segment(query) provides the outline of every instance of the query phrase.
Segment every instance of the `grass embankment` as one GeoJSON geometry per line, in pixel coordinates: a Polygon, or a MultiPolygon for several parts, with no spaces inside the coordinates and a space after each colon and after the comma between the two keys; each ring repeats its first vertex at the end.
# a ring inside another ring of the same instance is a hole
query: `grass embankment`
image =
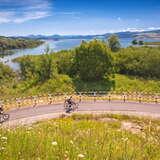
{"type": "Polygon", "coordinates": [[[126,116],[112,115],[101,115],[97,116],[89,115],[74,115],[73,117],[67,118],[52,120],[45,122],[38,123],[32,126],[28,127],[21,127],[14,129],[0,129],[0,160],[23,160],[68,160],[77,160],[81,159],[92,160],[102,160],[106,159],[111,160],[159,160],[160,158],[160,151],[159,153],[160,145],[160,121],[145,119],[138,118],[126,116]],[[122,128],[122,124],[124,121],[131,122],[129,123],[138,125],[141,129],[136,133],[132,132],[134,131],[122,128]]]}
{"type": "Polygon", "coordinates": [[[78,80],[74,80],[69,77],[70,76],[64,75],[58,76],[57,78],[48,80],[44,83],[35,85],[33,81],[23,81],[13,85],[12,83],[4,84],[6,85],[1,85],[1,90],[0,97],[3,99],[18,97],[29,96],[41,94],[53,93],[60,92],[64,92],[85,91],[92,91],[96,90],[97,91],[105,91],[109,89],[109,87],[113,87],[115,91],[122,92],[126,91],[129,92],[145,92],[158,93],[160,90],[160,81],[158,80],[146,80],[130,76],[120,75],[121,74],[116,74],[112,81],[108,82],[108,80],[105,80],[97,82],[85,82],[78,80]],[[110,83],[110,85],[107,84],[110,83]]]}
{"type": "Polygon", "coordinates": [[[160,80],[147,80],[145,79],[132,76],[128,76],[122,75],[117,74],[115,77],[115,90],[118,91],[124,91],[135,92],[135,91],[142,92],[146,92],[159,93],[160,91],[160,80]]]}
{"type": "Polygon", "coordinates": [[[146,42],[143,44],[148,45],[158,45],[159,47],[160,43],[160,42],[146,42]]]}
{"type": "Polygon", "coordinates": [[[118,74],[117,73],[113,79],[112,77],[109,81],[108,79],[106,80],[104,79],[103,81],[95,82],[91,82],[75,81],[75,87],[77,90],[88,91],[94,91],[92,90],[99,91],[103,91],[110,90],[112,87],[114,91],[123,92],[125,91],[130,92],[146,92],[159,93],[160,91],[160,80],[154,80],[152,79],[148,80],[146,79],[133,76],[129,76],[118,74]]]}

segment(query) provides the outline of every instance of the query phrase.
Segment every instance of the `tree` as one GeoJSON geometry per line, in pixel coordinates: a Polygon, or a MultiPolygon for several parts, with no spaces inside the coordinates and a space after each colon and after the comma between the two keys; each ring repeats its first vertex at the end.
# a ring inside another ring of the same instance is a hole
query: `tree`
{"type": "Polygon", "coordinates": [[[119,71],[119,73],[124,74],[136,76],[139,76],[145,78],[155,78],[160,79],[160,52],[159,48],[155,47],[151,48],[152,47],[129,47],[121,50],[119,53],[115,54],[115,62],[117,67],[119,71]]]}
{"type": "Polygon", "coordinates": [[[39,78],[39,82],[44,82],[49,79],[51,79],[51,78],[56,76],[57,72],[56,64],[55,63],[52,55],[50,54],[44,54],[46,55],[41,55],[40,59],[39,68],[37,70],[39,78]]]}
{"type": "Polygon", "coordinates": [[[74,64],[75,52],[71,50],[63,50],[58,52],[57,52],[53,54],[53,56],[55,60],[57,68],[59,74],[66,74],[72,77],[72,76],[76,75],[74,74],[75,72],[74,64]]]}
{"type": "Polygon", "coordinates": [[[137,45],[138,43],[138,42],[135,38],[132,42],[133,45],[137,45]]]}
{"type": "Polygon", "coordinates": [[[121,47],[118,36],[114,35],[113,35],[109,37],[108,40],[108,44],[112,51],[115,52],[119,51],[121,47]]]}
{"type": "Polygon", "coordinates": [[[34,80],[35,83],[42,82],[44,82],[56,76],[57,74],[57,69],[56,64],[52,55],[53,54],[44,54],[40,56],[25,56],[21,58],[20,57],[18,61],[20,66],[21,72],[21,76],[23,80],[34,80]]]}
{"type": "Polygon", "coordinates": [[[15,77],[15,73],[14,72],[9,66],[5,65],[4,64],[0,62],[0,84],[5,83],[3,82],[8,81],[14,78],[15,77]]]}
{"type": "Polygon", "coordinates": [[[105,44],[105,43],[102,42],[97,40],[92,40],[94,41],[80,43],[82,44],[81,45],[75,49],[75,66],[77,74],[83,81],[93,81],[102,80],[106,74],[107,77],[108,76],[113,72],[112,55],[111,57],[110,51],[105,44]]]}
{"type": "Polygon", "coordinates": [[[48,54],[53,53],[53,51],[50,47],[48,43],[45,47],[44,52],[44,54],[48,54]]]}
{"type": "Polygon", "coordinates": [[[138,44],[140,45],[144,45],[144,41],[140,40],[138,44]]]}

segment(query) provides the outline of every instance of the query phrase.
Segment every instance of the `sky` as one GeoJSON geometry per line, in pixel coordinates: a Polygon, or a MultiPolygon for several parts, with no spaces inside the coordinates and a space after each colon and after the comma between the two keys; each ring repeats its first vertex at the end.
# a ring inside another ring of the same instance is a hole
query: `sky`
{"type": "Polygon", "coordinates": [[[110,33],[122,31],[138,31],[160,29],[160,0],[0,0],[0,35],[9,36],[15,36],[35,34],[36,35],[40,34],[45,35],[61,34],[62,35],[88,35],[110,33]]]}

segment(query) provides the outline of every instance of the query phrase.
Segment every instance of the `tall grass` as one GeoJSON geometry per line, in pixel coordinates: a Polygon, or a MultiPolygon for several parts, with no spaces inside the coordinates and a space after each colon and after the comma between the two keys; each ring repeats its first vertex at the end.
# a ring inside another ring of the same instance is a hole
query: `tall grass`
{"type": "Polygon", "coordinates": [[[113,116],[110,115],[102,116],[102,118],[107,117],[115,117],[118,121],[109,122],[104,122],[100,121],[101,117],[87,116],[82,116],[78,115],[73,117],[54,120],[38,123],[32,126],[26,127],[21,127],[13,129],[0,129],[0,160],[67,160],[77,160],[81,159],[92,160],[154,160],[160,160],[160,129],[159,127],[160,121],[155,121],[139,119],[132,119],[136,121],[143,126],[143,131],[138,135],[121,129],[121,121],[123,120],[128,121],[133,120],[129,117],[113,116]]]}

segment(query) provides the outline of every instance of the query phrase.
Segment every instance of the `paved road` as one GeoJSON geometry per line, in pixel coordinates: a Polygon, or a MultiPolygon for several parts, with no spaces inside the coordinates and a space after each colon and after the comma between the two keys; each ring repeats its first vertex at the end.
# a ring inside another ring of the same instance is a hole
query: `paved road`
{"type": "MultiPolygon", "coordinates": [[[[122,111],[129,112],[142,112],[148,114],[159,114],[160,116],[160,104],[148,104],[131,102],[127,102],[125,103],[116,101],[114,102],[106,102],[102,101],[104,102],[95,102],[97,103],[91,102],[83,102],[79,104],[78,112],[83,111],[119,111],[124,112],[122,111]]],[[[10,115],[10,120],[13,120],[23,118],[30,117],[38,115],[48,114],[53,113],[61,113],[64,111],[63,108],[63,104],[55,104],[51,105],[45,105],[34,107],[36,108],[30,107],[12,110],[8,112],[10,115]]]]}

